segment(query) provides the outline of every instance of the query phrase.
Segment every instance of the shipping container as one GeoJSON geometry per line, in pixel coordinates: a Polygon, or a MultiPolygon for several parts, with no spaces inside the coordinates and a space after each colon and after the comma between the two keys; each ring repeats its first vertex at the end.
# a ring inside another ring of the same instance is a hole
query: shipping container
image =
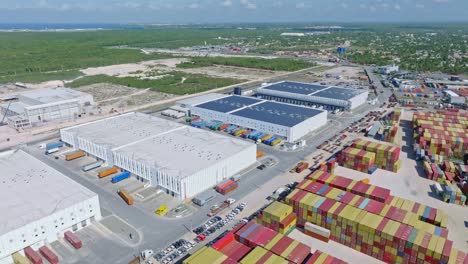
{"type": "Polygon", "coordinates": [[[109,168],[105,168],[101,170],[98,172],[98,176],[99,178],[103,178],[109,176],[118,172],[119,171],[117,167],[111,167],[109,168]]]}
{"type": "Polygon", "coordinates": [[[59,259],[57,255],[51,250],[46,246],[41,246],[43,247],[39,248],[39,251],[45,259],[49,261],[49,263],[54,264],[55,264],[59,263],[59,259]]]}
{"type": "Polygon", "coordinates": [[[230,192],[234,190],[238,187],[238,183],[232,180],[227,180],[215,187],[216,191],[224,195],[225,195],[230,192]]]}
{"type": "Polygon", "coordinates": [[[29,246],[24,249],[25,255],[33,264],[42,264],[43,262],[41,256],[34,250],[29,246]]]}
{"type": "Polygon", "coordinates": [[[78,236],[70,231],[66,231],[64,234],[64,238],[76,249],[80,249],[82,246],[82,242],[78,237],[78,236]]]}
{"type": "Polygon", "coordinates": [[[117,183],[130,177],[131,175],[131,173],[127,171],[126,171],[124,172],[123,172],[113,177],[112,176],[111,182],[113,183],[117,183]]]}
{"type": "Polygon", "coordinates": [[[45,154],[47,155],[58,152],[60,150],[57,148],[54,148],[46,150],[45,154]]]}
{"type": "Polygon", "coordinates": [[[124,191],[123,189],[118,191],[119,196],[129,205],[133,205],[134,204],[134,200],[132,196],[125,190],[124,191]]]}
{"type": "Polygon", "coordinates": [[[214,191],[209,191],[196,196],[192,200],[195,204],[202,207],[203,206],[207,203],[212,200],[216,197],[216,193],[212,192],[214,191]]]}
{"type": "Polygon", "coordinates": [[[66,154],[65,159],[66,161],[70,161],[86,156],[86,153],[83,151],[79,150],[68,154],[66,154]]]}
{"type": "Polygon", "coordinates": [[[101,166],[104,162],[100,160],[101,161],[97,161],[93,163],[86,165],[82,167],[82,171],[86,172],[97,168],[101,166]]]}
{"type": "Polygon", "coordinates": [[[64,145],[64,143],[60,141],[59,142],[47,143],[46,146],[46,150],[56,149],[57,147],[57,149],[63,147],[64,145]]]}
{"type": "Polygon", "coordinates": [[[257,158],[263,157],[265,154],[265,152],[260,150],[257,150],[256,157],[257,158]]]}
{"type": "Polygon", "coordinates": [[[309,163],[305,162],[299,162],[296,167],[295,169],[296,173],[300,173],[306,169],[309,168],[309,163]]]}
{"type": "Polygon", "coordinates": [[[27,258],[20,253],[18,252],[16,252],[12,254],[12,256],[14,264],[28,264],[32,263],[27,259],[29,258],[27,258]]]}

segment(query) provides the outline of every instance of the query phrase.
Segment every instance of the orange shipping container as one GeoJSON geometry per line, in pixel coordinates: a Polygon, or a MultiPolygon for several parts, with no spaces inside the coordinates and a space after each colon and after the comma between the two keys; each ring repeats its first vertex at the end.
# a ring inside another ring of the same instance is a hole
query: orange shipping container
{"type": "Polygon", "coordinates": [[[118,168],[116,167],[111,167],[113,168],[106,169],[99,172],[98,171],[98,176],[99,178],[103,178],[108,176],[112,174],[114,174],[118,172],[118,168]]]}
{"type": "Polygon", "coordinates": [[[265,154],[265,152],[260,150],[257,150],[256,154],[256,158],[259,158],[264,156],[265,154]]]}
{"type": "Polygon", "coordinates": [[[66,155],[65,160],[68,161],[74,160],[82,157],[86,156],[86,153],[84,151],[78,150],[80,151],[76,151],[72,153],[66,155]]]}
{"type": "Polygon", "coordinates": [[[118,192],[122,199],[129,205],[133,205],[134,201],[133,197],[129,194],[128,193],[128,192],[124,190],[121,190],[118,192]]]}

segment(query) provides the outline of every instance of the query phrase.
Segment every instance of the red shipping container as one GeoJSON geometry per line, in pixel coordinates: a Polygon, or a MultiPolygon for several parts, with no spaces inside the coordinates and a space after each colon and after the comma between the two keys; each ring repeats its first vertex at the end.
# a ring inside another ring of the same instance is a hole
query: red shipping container
{"type": "Polygon", "coordinates": [[[42,264],[43,262],[41,256],[34,250],[30,247],[29,246],[24,249],[25,256],[34,264],[42,264]]]}
{"type": "Polygon", "coordinates": [[[233,241],[234,241],[234,233],[230,232],[229,232],[219,240],[212,245],[213,248],[219,251],[223,249],[226,246],[233,241]]]}
{"type": "Polygon", "coordinates": [[[66,231],[64,234],[65,239],[77,249],[81,248],[82,246],[82,242],[75,234],[70,231],[66,231]]]}
{"type": "Polygon", "coordinates": [[[251,248],[248,247],[244,245],[239,242],[234,240],[223,248],[223,249],[219,251],[221,252],[227,256],[231,259],[235,261],[239,261],[241,259],[250,252],[251,248]]]}
{"type": "Polygon", "coordinates": [[[59,261],[59,259],[57,255],[53,252],[46,246],[42,246],[44,247],[39,248],[39,251],[44,257],[46,259],[52,264],[57,264],[59,261]]]}

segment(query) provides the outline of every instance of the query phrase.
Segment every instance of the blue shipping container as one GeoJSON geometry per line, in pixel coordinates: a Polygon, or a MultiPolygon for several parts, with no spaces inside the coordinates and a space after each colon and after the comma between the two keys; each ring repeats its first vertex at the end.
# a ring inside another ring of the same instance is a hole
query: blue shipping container
{"type": "Polygon", "coordinates": [[[116,183],[126,179],[130,177],[131,173],[127,171],[125,172],[124,172],[113,177],[112,177],[111,181],[112,183],[116,183]]]}
{"type": "Polygon", "coordinates": [[[51,149],[63,147],[64,143],[59,141],[59,142],[50,143],[46,144],[46,150],[51,150],[51,149]]]}

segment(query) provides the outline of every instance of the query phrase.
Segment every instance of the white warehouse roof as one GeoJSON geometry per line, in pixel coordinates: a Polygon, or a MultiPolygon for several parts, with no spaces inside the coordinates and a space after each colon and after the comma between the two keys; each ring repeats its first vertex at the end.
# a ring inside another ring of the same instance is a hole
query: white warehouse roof
{"type": "Polygon", "coordinates": [[[76,126],[62,130],[76,134],[79,137],[100,145],[104,145],[112,149],[137,141],[143,140],[156,135],[167,132],[171,130],[183,127],[183,125],[178,123],[149,115],[138,113],[130,113],[76,126]]]}
{"type": "Polygon", "coordinates": [[[52,88],[50,89],[42,89],[25,92],[20,94],[21,96],[32,100],[36,100],[38,104],[54,103],[57,102],[68,100],[76,99],[83,96],[87,96],[88,94],[82,92],[67,88],[52,88]]]}
{"type": "Polygon", "coordinates": [[[28,224],[48,216],[54,213],[96,196],[96,194],[30,155],[20,149],[11,151],[0,153],[0,169],[1,173],[0,188],[0,212],[0,235],[4,234],[28,224]]]}
{"type": "Polygon", "coordinates": [[[62,130],[66,132],[71,132],[79,138],[87,140],[95,144],[107,146],[115,153],[126,156],[134,160],[142,162],[166,172],[170,175],[183,178],[217,163],[221,160],[234,155],[255,144],[242,140],[195,128],[150,115],[134,112],[93,122],[62,130]]]}
{"type": "Polygon", "coordinates": [[[115,152],[122,154],[136,160],[150,165],[155,164],[155,167],[165,172],[169,175],[181,178],[184,178],[211,166],[253,145],[252,143],[208,131],[187,126],[183,126],[168,133],[162,133],[156,136],[116,149],[115,152]]]}

